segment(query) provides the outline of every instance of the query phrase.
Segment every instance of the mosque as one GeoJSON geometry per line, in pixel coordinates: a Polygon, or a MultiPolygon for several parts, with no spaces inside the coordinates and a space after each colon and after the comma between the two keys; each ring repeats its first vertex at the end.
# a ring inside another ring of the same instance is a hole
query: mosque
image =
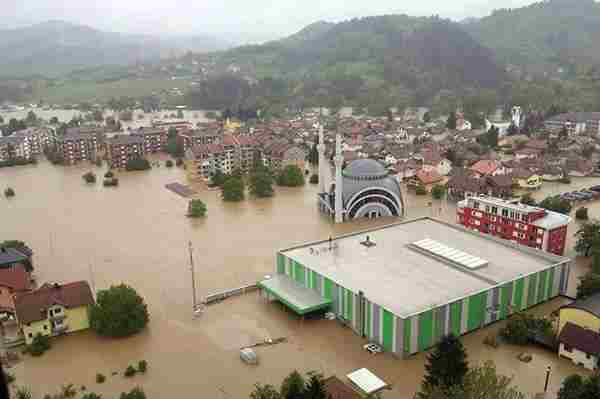
{"type": "Polygon", "coordinates": [[[360,159],[352,162],[343,170],[344,159],[342,153],[342,142],[341,135],[337,133],[334,161],[335,170],[332,178],[331,167],[325,155],[325,148],[323,131],[322,126],[319,131],[319,143],[317,147],[319,156],[319,189],[318,200],[320,211],[332,217],[336,224],[359,218],[374,218],[386,216],[404,216],[405,207],[400,187],[397,181],[380,162],[372,159],[360,159]]]}

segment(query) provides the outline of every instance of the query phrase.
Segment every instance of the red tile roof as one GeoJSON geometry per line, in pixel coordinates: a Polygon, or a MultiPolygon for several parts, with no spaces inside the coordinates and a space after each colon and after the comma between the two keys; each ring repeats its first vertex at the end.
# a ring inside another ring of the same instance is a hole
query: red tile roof
{"type": "Polygon", "coordinates": [[[74,308],[94,304],[94,299],[90,287],[86,281],[77,281],[61,285],[45,284],[35,291],[15,295],[15,309],[18,320],[22,323],[29,323],[46,319],[47,315],[46,311],[51,305],[59,304],[67,308],[74,308]]]}
{"type": "Polygon", "coordinates": [[[471,170],[482,175],[489,175],[496,171],[498,169],[499,165],[500,164],[496,161],[492,160],[480,160],[473,165],[471,166],[471,170]]]}
{"type": "Polygon", "coordinates": [[[421,169],[421,170],[417,171],[416,174],[417,179],[419,179],[421,183],[425,184],[424,185],[437,183],[443,180],[443,177],[435,171],[434,170],[430,171],[426,171],[421,169]]]}
{"type": "Polygon", "coordinates": [[[335,376],[333,376],[324,380],[325,389],[329,395],[330,399],[360,399],[363,397],[355,391],[341,380],[335,376]]]}
{"type": "Polygon", "coordinates": [[[22,291],[26,291],[31,289],[30,278],[29,273],[27,273],[22,265],[19,264],[13,267],[0,269],[0,286],[8,287],[14,292],[22,291]]]}

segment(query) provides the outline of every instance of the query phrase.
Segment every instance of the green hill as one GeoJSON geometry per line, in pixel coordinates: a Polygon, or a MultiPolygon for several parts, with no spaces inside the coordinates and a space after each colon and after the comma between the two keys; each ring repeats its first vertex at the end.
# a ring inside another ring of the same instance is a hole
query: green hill
{"type": "Polygon", "coordinates": [[[523,66],[541,65],[577,67],[600,63],[600,4],[592,0],[547,0],[521,8],[496,10],[489,16],[476,20],[471,20],[464,24],[465,29],[476,39],[496,52],[501,61],[523,66]]]}
{"type": "Polygon", "coordinates": [[[457,24],[450,21],[437,18],[417,18],[404,15],[388,15],[348,20],[335,24],[320,22],[309,26],[298,33],[287,38],[256,46],[244,46],[225,52],[218,61],[224,65],[233,64],[252,75],[259,77],[278,77],[294,79],[307,79],[328,80],[352,77],[362,78],[372,85],[390,84],[404,89],[434,91],[464,87],[497,87],[504,79],[503,68],[496,64],[492,52],[478,43],[457,24]]]}

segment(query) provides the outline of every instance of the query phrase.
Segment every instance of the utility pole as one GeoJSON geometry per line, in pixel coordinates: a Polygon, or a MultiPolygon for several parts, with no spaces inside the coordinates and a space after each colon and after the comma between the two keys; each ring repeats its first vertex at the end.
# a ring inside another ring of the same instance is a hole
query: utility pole
{"type": "Polygon", "coordinates": [[[193,259],[193,250],[192,243],[193,242],[189,241],[189,246],[190,266],[192,282],[193,307],[194,313],[197,309],[196,287],[195,285],[195,271],[193,259]]]}

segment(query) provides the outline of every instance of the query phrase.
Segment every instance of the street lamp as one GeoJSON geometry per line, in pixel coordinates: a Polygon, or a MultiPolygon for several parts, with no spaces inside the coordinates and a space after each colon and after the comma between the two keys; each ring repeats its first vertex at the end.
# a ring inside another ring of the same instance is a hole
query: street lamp
{"type": "Polygon", "coordinates": [[[547,366],[546,372],[546,376],[544,389],[544,393],[548,392],[547,391],[549,380],[550,375],[551,371],[551,366],[547,366]]]}

